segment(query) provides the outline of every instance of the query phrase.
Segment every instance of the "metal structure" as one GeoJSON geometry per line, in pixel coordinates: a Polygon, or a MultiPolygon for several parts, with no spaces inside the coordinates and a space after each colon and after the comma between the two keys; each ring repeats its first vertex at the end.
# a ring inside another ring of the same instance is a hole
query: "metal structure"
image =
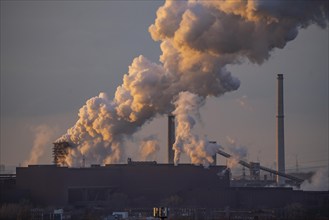
{"type": "Polygon", "coordinates": [[[251,162],[249,163],[250,167],[249,169],[250,171],[250,176],[252,180],[260,180],[260,163],[258,162],[251,162]]]}
{"type": "MultiPolygon", "coordinates": [[[[283,89],[283,74],[278,74],[277,77],[277,112],[276,121],[277,125],[276,142],[276,146],[277,166],[277,172],[280,173],[285,173],[285,162],[284,141],[284,110],[283,89]]],[[[285,184],[285,180],[282,175],[277,175],[277,184],[279,185],[283,185],[285,184]]]]}
{"type": "Polygon", "coordinates": [[[173,146],[175,142],[175,116],[173,115],[168,115],[168,164],[174,164],[174,153],[173,146]]]}
{"type": "MultiPolygon", "coordinates": [[[[262,170],[273,174],[277,176],[283,177],[292,180],[298,187],[304,180],[301,179],[288,174],[282,173],[272,169],[262,166],[258,163],[253,163],[251,162],[249,163],[242,160],[239,160],[238,163],[243,166],[249,168],[251,173],[255,173],[253,177],[257,176],[257,168],[258,170],[262,170]]],[[[217,153],[227,158],[231,158],[232,156],[229,154],[219,149],[217,153]]]]}
{"type": "Polygon", "coordinates": [[[56,142],[52,144],[54,144],[53,151],[53,160],[54,164],[59,165],[65,165],[65,159],[68,154],[68,150],[70,146],[68,142],[56,142]]]}

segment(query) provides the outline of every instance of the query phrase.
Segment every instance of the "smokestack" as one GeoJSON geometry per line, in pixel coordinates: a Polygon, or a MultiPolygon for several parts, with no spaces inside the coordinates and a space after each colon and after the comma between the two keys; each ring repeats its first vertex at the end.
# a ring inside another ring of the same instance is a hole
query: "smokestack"
{"type": "MultiPolygon", "coordinates": [[[[216,166],[217,164],[217,153],[216,153],[212,156],[213,160],[213,162],[209,165],[216,166]]],[[[213,144],[217,144],[217,142],[215,141],[209,141],[209,143],[213,144]]]]}
{"type": "MultiPolygon", "coordinates": [[[[277,117],[277,126],[276,143],[277,155],[276,153],[277,159],[277,171],[283,173],[285,173],[285,163],[284,142],[284,111],[283,90],[283,74],[278,74],[277,77],[278,81],[277,82],[277,117]]],[[[277,178],[277,184],[280,185],[285,185],[285,178],[278,175],[277,178]]]]}
{"type": "Polygon", "coordinates": [[[174,164],[174,153],[173,146],[175,142],[175,116],[173,115],[168,115],[168,164],[174,164]]]}
{"type": "Polygon", "coordinates": [[[213,163],[210,165],[216,166],[217,164],[217,154],[215,154],[211,157],[213,158],[213,163]]]}

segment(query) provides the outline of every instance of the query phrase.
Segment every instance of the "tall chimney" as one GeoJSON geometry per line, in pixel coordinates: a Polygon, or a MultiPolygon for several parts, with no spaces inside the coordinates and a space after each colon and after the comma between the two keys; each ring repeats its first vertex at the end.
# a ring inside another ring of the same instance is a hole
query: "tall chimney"
{"type": "MultiPolygon", "coordinates": [[[[216,153],[212,156],[213,162],[209,165],[216,166],[217,164],[217,153],[216,153]]],[[[209,141],[209,143],[213,144],[217,144],[217,142],[215,141],[209,141]]]]}
{"type": "MultiPolygon", "coordinates": [[[[277,124],[276,143],[276,147],[277,153],[276,151],[277,161],[277,171],[283,173],[285,173],[285,163],[284,142],[284,111],[283,90],[283,74],[278,74],[277,77],[278,81],[277,82],[277,117],[276,115],[277,120],[277,124]]],[[[277,184],[280,185],[284,185],[285,181],[284,177],[277,175],[277,184]]]]}
{"type": "Polygon", "coordinates": [[[173,146],[175,142],[175,116],[171,115],[168,115],[168,164],[174,164],[174,153],[173,146]]]}

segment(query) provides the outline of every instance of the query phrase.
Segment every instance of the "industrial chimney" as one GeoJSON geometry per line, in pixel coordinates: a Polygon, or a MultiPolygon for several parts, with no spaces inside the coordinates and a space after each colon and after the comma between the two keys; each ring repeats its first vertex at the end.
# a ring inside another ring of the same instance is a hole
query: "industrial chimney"
{"type": "MultiPolygon", "coordinates": [[[[216,166],[217,164],[217,153],[212,156],[213,160],[213,162],[209,165],[216,166]]],[[[218,143],[215,141],[209,141],[209,143],[216,144],[218,143]]]]}
{"type": "MultiPolygon", "coordinates": [[[[285,173],[285,162],[284,141],[284,111],[283,90],[283,74],[278,74],[277,77],[277,107],[277,125],[276,142],[277,169],[278,172],[285,173]]],[[[285,181],[284,177],[277,175],[277,184],[280,185],[284,185],[285,181]]]]}
{"type": "Polygon", "coordinates": [[[175,116],[171,115],[168,115],[168,164],[174,164],[174,153],[173,146],[175,142],[175,116]]]}

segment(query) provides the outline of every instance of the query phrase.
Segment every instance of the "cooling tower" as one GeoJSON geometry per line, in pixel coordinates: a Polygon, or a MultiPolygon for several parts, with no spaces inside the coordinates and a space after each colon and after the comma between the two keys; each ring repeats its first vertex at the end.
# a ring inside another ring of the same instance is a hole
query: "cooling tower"
{"type": "MultiPolygon", "coordinates": [[[[277,171],[283,173],[285,173],[285,163],[284,142],[284,110],[283,89],[283,75],[278,73],[277,78],[277,114],[276,118],[277,123],[276,144],[277,167],[277,171]]],[[[285,181],[284,177],[282,177],[278,175],[277,178],[277,184],[280,185],[284,185],[285,181]]]]}

